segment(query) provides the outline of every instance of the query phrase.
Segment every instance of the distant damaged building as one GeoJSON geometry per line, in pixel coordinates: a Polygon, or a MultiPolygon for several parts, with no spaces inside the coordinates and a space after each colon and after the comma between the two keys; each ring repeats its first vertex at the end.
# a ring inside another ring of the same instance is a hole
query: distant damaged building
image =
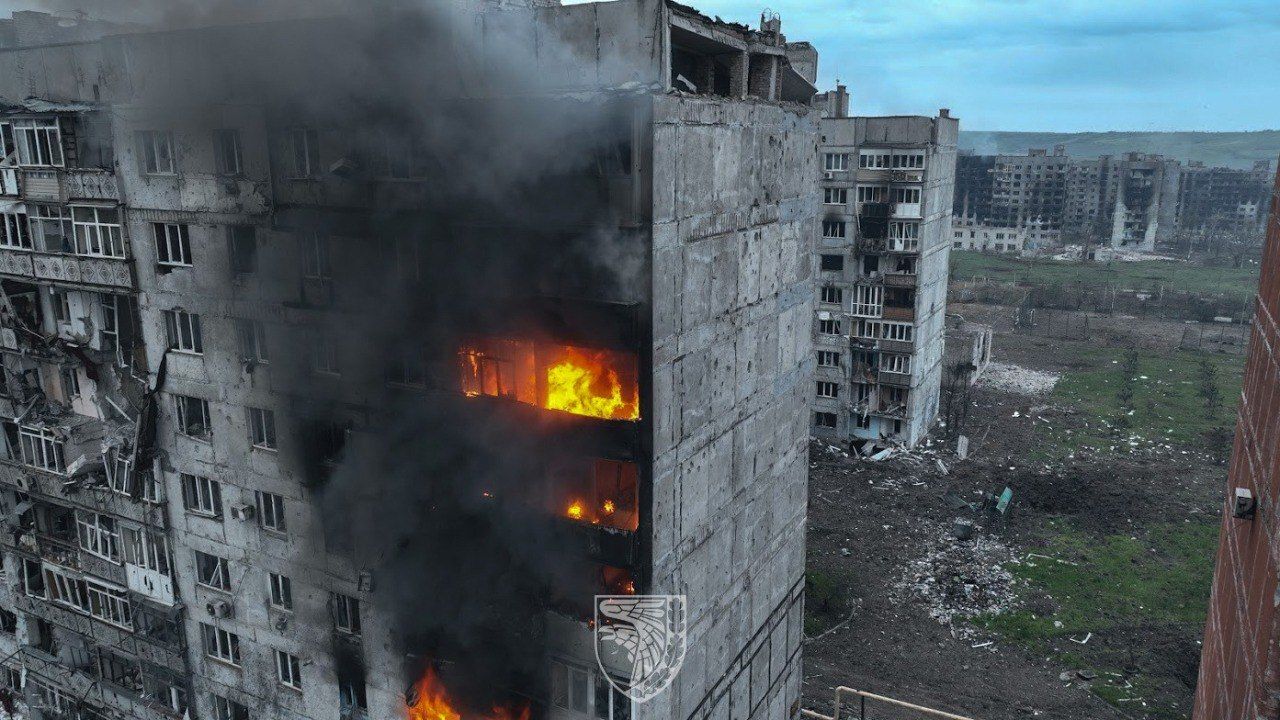
{"type": "MultiPolygon", "coordinates": [[[[458,3],[456,8],[136,33],[0,52],[0,217],[1,497],[4,583],[0,584],[0,688],[36,718],[601,718],[783,717],[795,714],[800,691],[806,457],[810,407],[818,126],[810,101],[818,56],[809,44],[787,42],[774,15],[757,30],[714,20],[676,3],[643,0],[566,6],[458,3]],[[669,621],[687,636],[671,686],[643,703],[629,699],[634,667],[623,651],[595,651],[595,595],[682,595],[685,608],[669,621]]],[[[908,121],[910,155],[929,152],[931,131],[908,121]]],[[[918,326],[929,336],[934,296],[925,292],[918,326]]]]}
{"type": "Polygon", "coordinates": [[[837,439],[912,446],[924,439],[937,415],[941,380],[946,292],[949,274],[950,226],[958,122],[944,109],[936,116],[849,117],[843,87],[819,100],[828,104],[821,126],[823,208],[817,243],[819,296],[814,323],[816,365],[812,426],[816,435],[837,439]]]}

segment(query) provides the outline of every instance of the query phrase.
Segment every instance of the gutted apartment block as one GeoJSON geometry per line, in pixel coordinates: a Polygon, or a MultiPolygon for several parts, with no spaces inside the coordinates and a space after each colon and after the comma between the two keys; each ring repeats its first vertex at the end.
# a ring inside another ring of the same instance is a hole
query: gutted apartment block
{"type": "Polygon", "coordinates": [[[816,367],[813,395],[813,432],[820,436],[847,441],[913,446],[926,436],[938,412],[951,229],[950,224],[958,121],[944,109],[936,116],[850,117],[844,112],[847,101],[836,99],[821,122],[821,221],[817,224],[818,294],[814,327],[816,367]]]}
{"type": "Polygon", "coordinates": [[[409,718],[774,718],[794,715],[799,701],[808,422],[812,390],[813,228],[818,225],[814,50],[786,40],[775,16],[756,30],[712,20],[676,3],[643,0],[568,6],[474,6],[446,22],[427,13],[152,32],[0,52],[0,96],[45,95],[1,108],[0,355],[3,359],[0,501],[4,582],[0,584],[0,685],[38,718],[409,718]],[[602,672],[593,650],[594,594],[685,595],[688,651],[672,686],[645,704],[625,697],[631,665],[610,655],[602,672]],[[351,57],[384,71],[377,83],[349,68],[351,57]]]}

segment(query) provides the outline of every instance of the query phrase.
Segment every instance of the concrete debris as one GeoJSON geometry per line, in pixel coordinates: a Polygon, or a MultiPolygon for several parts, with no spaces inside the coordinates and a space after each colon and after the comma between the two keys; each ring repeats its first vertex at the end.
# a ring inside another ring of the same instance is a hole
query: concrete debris
{"type": "Polygon", "coordinates": [[[1052,391],[1060,378],[1059,374],[1029,369],[1013,364],[992,361],[978,381],[980,387],[1027,395],[1045,395],[1052,391]]]}
{"type": "Polygon", "coordinates": [[[929,533],[930,538],[923,556],[908,563],[903,574],[895,585],[894,592],[898,601],[922,604],[929,615],[940,623],[949,626],[956,636],[966,640],[974,637],[978,631],[964,622],[981,615],[1000,614],[1015,609],[1018,604],[1013,588],[1014,577],[1004,566],[1015,559],[1012,550],[999,539],[989,535],[981,536],[969,542],[957,543],[950,531],[934,524],[929,533]]]}

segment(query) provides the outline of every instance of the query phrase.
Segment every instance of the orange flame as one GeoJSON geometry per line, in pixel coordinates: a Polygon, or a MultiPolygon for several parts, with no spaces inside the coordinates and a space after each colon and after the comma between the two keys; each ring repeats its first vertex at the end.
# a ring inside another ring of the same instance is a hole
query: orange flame
{"type": "Polygon", "coordinates": [[[582,518],[584,510],[581,502],[574,500],[566,510],[566,515],[571,518],[577,520],[582,518]]]}
{"type": "Polygon", "coordinates": [[[615,512],[616,508],[615,504],[612,500],[608,499],[603,502],[602,509],[605,515],[611,515],[615,512]]]}
{"type": "Polygon", "coordinates": [[[608,363],[610,353],[606,351],[587,351],[566,346],[563,359],[546,368],[546,408],[592,417],[617,420],[635,420],[639,418],[638,390],[633,384],[628,397],[624,397],[623,386],[618,371],[608,363]]]}
{"type": "MultiPolygon", "coordinates": [[[[464,720],[463,716],[459,711],[455,710],[442,683],[433,668],[428,667],[422,678],[415,683],[414,690],[415,702],[407,708],[407,720],[464,720]]],[[[529,720],[530,716],[530,709],[528,705],[518,708],[495,706],[486,715],[469,717],[465,720],[529,720]]]]}

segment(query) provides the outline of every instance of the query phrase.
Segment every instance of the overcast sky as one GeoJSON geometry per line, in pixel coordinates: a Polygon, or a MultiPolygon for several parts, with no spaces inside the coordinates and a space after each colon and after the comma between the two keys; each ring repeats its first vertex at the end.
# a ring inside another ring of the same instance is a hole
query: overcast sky
{"type": "MultiPolygon", "coordinates": [[[[1280,0],[769,0],[789,40],[811,40],[820,51],[819,89],[834,85],[836,77],[849,86],[857,114],[918,114],[949,106],[967,129],[1053,131],[1140,130],[1251,130],[1280,128],[1280,0]]],[[[692,3],[705,13],[758,26],[761,0],[697,0],[692,3]]]]}
{"type": "MultiPolygon", "coordinates": [[[[858,114],[925,114],[949,106],[967,129],[1049,131],[1150,130],[1251,130],[1280,128],[1280,0],[682,0],[709,15],[757,26],[764,4],[780,14],[788,39],[813,41],[820,53],[819,88],[831,88],[837,79],[848,85],[858,114]]],[[[37,0],[0,0],[0,12],[35,5],[37,0]]],[[[65,7],[77,0],[51,0],[65,7]]]]}

